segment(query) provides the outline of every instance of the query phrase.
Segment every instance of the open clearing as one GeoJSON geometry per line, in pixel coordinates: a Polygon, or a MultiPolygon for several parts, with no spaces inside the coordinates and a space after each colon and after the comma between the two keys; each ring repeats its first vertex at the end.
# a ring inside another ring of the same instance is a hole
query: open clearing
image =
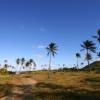
{"type": "Polygon", "coordinates": [[[1,75],[0,78],[0,100],[100,100],[100,73],[96,72],[58,72],[52,73],[51,77],[52,78],[48,79],[46,70],[42,72],[36,72],[23,74],[13,75],[1,75]]]}

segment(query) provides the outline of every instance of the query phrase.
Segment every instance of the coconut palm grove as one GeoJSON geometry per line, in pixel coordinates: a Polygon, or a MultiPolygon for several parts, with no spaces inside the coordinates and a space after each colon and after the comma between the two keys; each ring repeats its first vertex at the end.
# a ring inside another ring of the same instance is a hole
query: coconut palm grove
{"type": "Polygon", "coordinates": [[[100,0],[0,0],[0,100],[100,100],[100,12],[100,0]]]}

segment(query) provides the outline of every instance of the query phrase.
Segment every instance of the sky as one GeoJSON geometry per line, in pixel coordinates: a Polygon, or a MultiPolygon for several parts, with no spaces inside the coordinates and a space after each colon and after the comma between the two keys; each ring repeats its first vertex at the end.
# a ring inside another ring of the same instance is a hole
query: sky
{"type": "Polygon", "coordinates": [[[100,0],[0,0],[0,61],[2,64],[4,60],[7,59],[9,63],[15,65],[16,58],[18,58],[25,57],[26,59],[33,58],[36,62],[38,66],[39,69],[41,64],[48,64],[49,57],[47,56],[47,52],[44,48],[51,42],[53,42],[57,44],[58,48],[57,55],[52,60],[53,67],[56,68],[58,64],[65,64],[68,66],[72,66],[76,63],[75,54],[76,52],[80,52],[81,48],[80,44],[87,39],[95,40],[90,37],[95,34],[100,27],[100,0]]]}

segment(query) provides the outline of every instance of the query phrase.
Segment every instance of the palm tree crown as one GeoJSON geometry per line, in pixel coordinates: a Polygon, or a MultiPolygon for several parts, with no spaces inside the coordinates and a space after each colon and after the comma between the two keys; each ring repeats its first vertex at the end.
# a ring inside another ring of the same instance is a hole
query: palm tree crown
{"type": "Polygon", "coordinates": [[[31,67],[34,67],[32,66],[36,67],[36,64],[34,60],[33,59],[29,59],[29,63],[30,69],[31,71],[31,67]]]}
{"type": "Polygon", "coordinates": [[[97,32],[97,36],[93,36],[94,39],[95,37],[100,44],[100,28],[97,32]]]}
{"type": "Polygon", "coordinates": [[[56,43],[52,43],[52,41],[47,48],[46,48],[48,52],[48,56],[49,55],[55,56],[57,49],[56,43]]]}
{"type": "Polygon", "coordinates": [[[22,66],[25,62],[25,58],[22,58],[21,61],[22,66]]]}
{"type": "Polygon", "coordinates": [[[25,65],[27,68],[30,64],[30,62],[28,60],[25,65]]]}
{"type": "Polygon", "coordinates": [[[29,61],[30,65],[34,65],[36,68],[36,64],[34,60],[33,59],[29,59],[29,61]]]}
{"type": "Polygon", "coordinates": [[[96,50],[95,44],[91,41],[90,40],[86,40],[86,42],[85,40],[81,46],[83,49],[81,50],[85,50],[86,48],[87,52],[88,54],[88,51],[92,51],[94,54],[96,50]]]}
{"type": "Polygon", "coordinates": [[[94,53],[95,53],[96,49],[95,45],[92,41],[88,40],[86,40],[86,42],[85,40],[81,46],[83,49],[81,50],[86,50],[86,55],[85,59],[86,59],[88,64],[89,70],[90,72],[90,62],[89,62],[92,58],[90,52],[90,51],[94,53]]]}
{"type": "Polygon", "coordinates": [[[76,57],[79,58],[82,56],[78,53],[76,53],[76,57]]]}
{"type": "Polygon", "coordinates": [[[16,60],[16,64],[19,65],[21,60],[18,58],[16,60]]]}
{"type": "Polygon", "coordinates": [[[80,53],[76,53],[77,63],[77,70],[78,68],[78,59],[82,57],[81,56],[80,53]]]}

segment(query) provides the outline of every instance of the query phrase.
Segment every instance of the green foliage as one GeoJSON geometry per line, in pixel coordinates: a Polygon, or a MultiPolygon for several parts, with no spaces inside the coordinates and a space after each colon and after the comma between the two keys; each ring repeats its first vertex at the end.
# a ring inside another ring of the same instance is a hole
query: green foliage
{"type": "Polygon", "coordinates": [[[96,49],[95,45],[92,41],[88,40],[86,40],[86,42],[85,40],[81,46],[83,49],[81,50],[86,50],[88,51],[86,52],[91,51],[95,53],[96,49]]]}
{"type": "Polygon", "coordinates": [[[57,48],[56,43],[52,43],[52,41],[47,48],[46,48],[49,56],[50,54],[54,56],[56,54],[57,48]]]}
{"type": "Polygon", "coordinates": [[[7,69],[3,68],[1,69],[0,70],[0,74],[3,75],[9,75],[9,71],[8,73],[7,69]]]}

